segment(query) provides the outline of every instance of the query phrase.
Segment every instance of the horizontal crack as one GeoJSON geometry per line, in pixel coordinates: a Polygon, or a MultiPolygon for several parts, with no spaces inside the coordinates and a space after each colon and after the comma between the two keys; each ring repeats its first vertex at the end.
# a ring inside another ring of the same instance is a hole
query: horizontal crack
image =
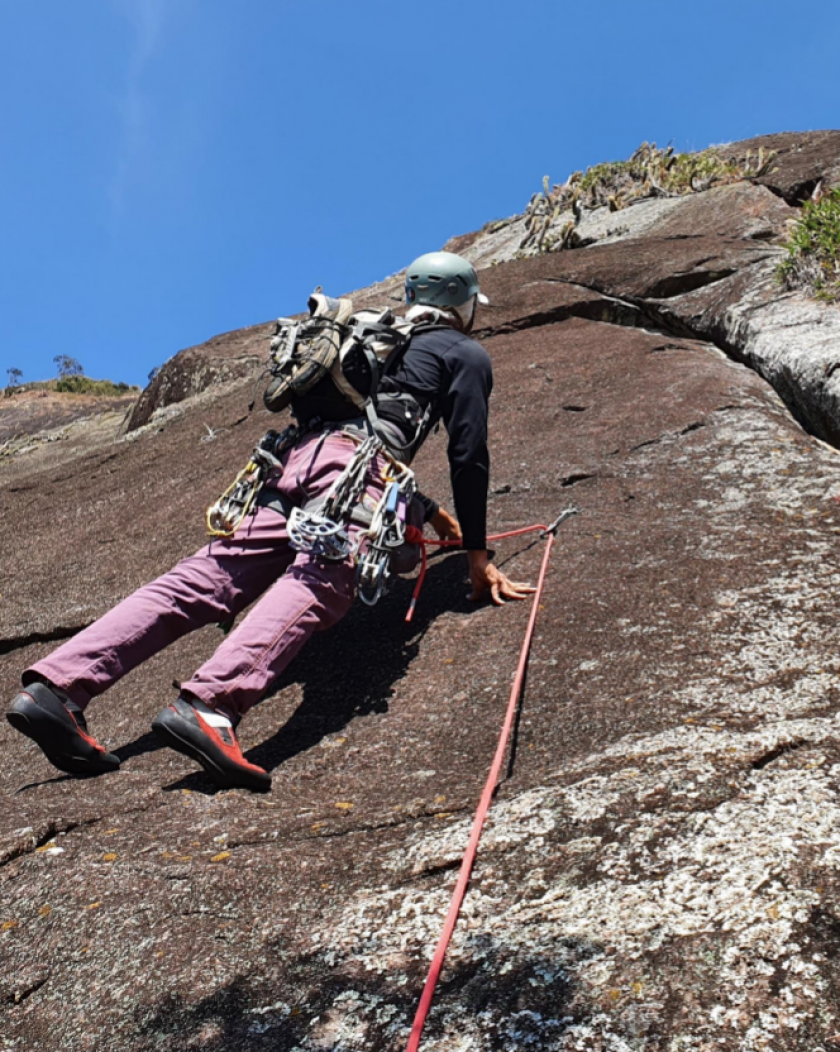
{"type": "Polygon", "coordinates": [[[59,820],[49,820],[41,833],[28,834],[0,853],[0,869],[19,858],[35,852],[46,845],[57,836],[69,834],[78,829],[85,829],[102,822],[109,822],[149,810],[154,801],[150,799],[145,805],[112,812],[106,815],[101,815],[75,821],[60,822],[59,820]]]}
{"type": "Polygon", "coordinates": [[[788,753],[796,750],[809,743],[807,739],[796,738],[788,742],[782,743],[778,745],[753,761],[750,766],[754,770],[761,770],[782,756],[788,753]]]}
{"type": "Polygon", "coordinates": [[[672,298],[707,286],[722,280],[736,272],[733,268],[716,271],[692,271],[668,276],[652,286],[648,293],[649,297],[658,299],[672,298]]]}
{"type": "MultiPolygon", "coordinates": [[[[396,829],[420,821],[436,819],[438,813],[425,813],[407,816],[406,818],[334,831],[327,831],[310,835],[294,835],[287,837],[282,842],[275,839],[262,838],[254,840],[232,840],[227,843],[226,849],[232,849],[245,846],[255,847],[268,846],[274,846],[280,843],[295,843],[310,842],[328,839],[333,839],[390,829],[396,829]]],[[[448,816],[470,811],[467,805],[459,807],[451,808],[444,813],[448,816]]]]}
{"type": "Polygon", "coordinates": [[[597,294],[600,299],[560,306],[524,316],[498,326],[476,330],[475,338],[480,340],[510,334],[554,324],[574,318],[629,327],[637,327],[641,322],[641,311],[635,304],[606,295],[599,290],[577,285],[572,282],[559,282],[573,288],[578,287],[597,294]]]}
{"type": "Polygon", "coordinates": [[[560,479],[560,485],[565,488],[573,486],[580,482],[594,478],[598,478],[596,474],[584,473],[574,473],[569,475],[565,476],[560,479]]]}
{"type": "Polygon", "coordinates": [[[38,835],[32,835],[27,839],[22,839],[0,854],[0,868],[25,855],[33,853],[46,845],[58,835],[67,833],[81,826],[93,823],[91,822],[75,822],[60,823],[54,819],[47,823],[45,831],[38,835]]]}
{"type": "Polygon", "coordinates": [[[675,432],[668,432],[655,438],[640,443],[630,448],[629,452],[631,453],[643,448],[659,444],[669,439],[678,438],[705,427],[706,421],[696,421],[675,432]]]}

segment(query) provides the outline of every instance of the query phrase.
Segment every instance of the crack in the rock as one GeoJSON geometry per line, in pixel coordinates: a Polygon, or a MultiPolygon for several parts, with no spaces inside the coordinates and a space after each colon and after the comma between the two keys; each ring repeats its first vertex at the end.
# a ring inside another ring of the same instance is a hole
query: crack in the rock
{"type": "MultiPolygon", "coordinates": [[[[621,297],[608,295],[609,301],[636,311],[638,320],[634,326],[656,335],[695,340],[710,344],[715,347],[728,357],[737,361],[741,364],[749,364],[743,357],[741,348],[721,339],[713,333],[697,328],[665,311],[660,303],[650,302],[647,298],[621,297]]],[[[579,283],[568,283],[602,296],[608,296],[596,286],[583,285],[579,283]]],[[[623,324],[621,320],[621,312],[617,312],[610,324],[623,324]]],[[[748,265],[753,267],[765,261],[763,259],[748,265]]],[[[722,277],[716,280],[726,280],[722,277]]],[[[731,271],[729,276],[736,271],[731,271]]]]}
{"type": "Polygon", "coordinates": [[[820,176],[793,184],[786,193],[781,187],[762,182],[753,185],[760,185],[767,189],[776,196],[783,200],[792,207],[801,208],[806,201],[810,200],[816,188],[824,177],[820,176]]]}
{"type": "MultiPolygon", "coordinates": [[[[703,332],[663,311],[658,304],[649,302],[647,297],[623,297],[608,293],[598,286],[570,280],[549,278],[543,280],[549,284],[567,285],[597,295],[599,300],[563,306],[534,313],[499,326],[476,330],[476,339],[487,339],[553,324],[574,318],[634,328],[642,328],[656,335],[685,338],[712,344],[729,357],[747,365],[741,355],[741,349],[721,340],[712,333],[703,332]]],[[[672,291],[667,295],[660,295],[658,299],[668,299],[723,280],[738,271],[733,269],[725,272],[689,272],[679,277],[689,279],[690,288],[686,286],[681,292],[672,291]],[[710,280],[699,281],[700,276],[710,280]]],[[[754,266],[764,262],[763,258],[748,265],[754,266]]]]}
{"type": "Polygon", "coordinates": [[[770,227],[745,235],[745,240],[764,242],[775,242],[779,235],[777,231],[770,227]]]}
{"type": "Polygon", "coordinates": [[[651,348],[649,352],[650,354],[661,353],[668,350],[686,350],[685,345],[681,343],[666,342],[651,348]]]}
{"type": "Polygon", "coordinates": [[[22,840],[13,845],[4,852],[0,853],[0,868],[4,867],[19,858],[35,852],[46,845],[58,835],[65,834],[85,825],[93,824],[93,820],[74,822],[60,823],[56,820],[51,820],[47,823],[46,831],[37,837],[33,837],[28,841],[22,840]]]}
{"type": "Polygon", "coordinates": [[[29,984],[11,993],[6,999],[7,1003],[17,1005],[21,1004],[45,985],[51,977],[51,973],[47,973],[46,975],[30,982],[29,984]]]}
{"type": "Polygon", "coordinates": [[[531,329],[555,324],[575,318],[627,327],[638,327],[640,323],[641,311],[635,304],[605,294],[597,289],[591,289],[586,286],[576,286],[575,282],[564,281],[552,283],[565,284],[571,287],[578,287],[597,294],[599,299],[577,304],[559,306],[525,316],[497,326],[476,330],[475,338],[479,340],[504,335],[508,335],[531,329]]]}
{"type": "Polygon", "coordinates": [[[706,427],[706,421],[694,421],[678,431],[666,433],[632,446],[628,452],[631,453],[643,448],[659,444],[669,439],[676,439],[692,432],[706,427]]]}
{"type": "MultiPolygon", "coordinates": [[[[344,837],[400,828],[419,821],[436,819],[437,815],[445,812],[434,812],[408,816],[403,819],[352,827],[344,830],[326,831],[309,835],[290,835],[283,840],[262,838],[251,840],[231,840],[227,842],[225,849],[230,850],[241,847],[275,846],[279,844],[297,844],[344,837]]],[[[467,812],[471,809],[465,805],[449,809],[444,813],[448,816],[467,812]]]]}
{"type": "Polygon", "coordinates": [[[576,485],[577,483],[598,477],[597,474],[591,473],[584,473],[574,473],[561,477],[560,484],[562,488],[567,488],[576,485]]]}
{"type": "Polygon", "coordinates": [[[39,643],[57,642],[68,638],[88,627],[92,622],[88,621],[80,624],[69,626],[58,626],[46,632],[35,632],[22,636],[7,638],[0,638],[0,656],[5,656],[14,652],[39,643]]]}
{"type": "Polygon", "coordinates": [[[668,299],[691,292],[723,280],[736,272],[734,268],[725,268],[718,271],[700,271],[694,270],[667,276],[652,286],[648,293],[648,297],[656,299],[668,299]]]}
{"type": "Polygon", "coordinates": [[[459,868],[462,862],[462,856],[458,858],[440,861],[422,869],[418,872],[411,875],[415,878],[424,878],[437,875],[444,872],[459,868]]]}
{"type": "Polygon", "coordinates": [[[752,761],[750,765],[753,770],[761,770],[782,756],[788,753],[796,750],[810,743],[807,739],[795,738],[793,740],[782,743],[769,750],[756,759],[752,761]]]}
{"type": "Polygon", "coordinates": [[[75,821],[62,822],[52,819],[47,822],[44,833],[37,835],[33,833],[24,835],[29,839],[21,839],[0,853],[0,869],[17,859],[36,852],[40,848],[50,843],[56,836],[69,834],[79,829],[85,829],[102,822],[109,822],[149,810],[154,805],[151,799],[144,805],[75,821]]]}

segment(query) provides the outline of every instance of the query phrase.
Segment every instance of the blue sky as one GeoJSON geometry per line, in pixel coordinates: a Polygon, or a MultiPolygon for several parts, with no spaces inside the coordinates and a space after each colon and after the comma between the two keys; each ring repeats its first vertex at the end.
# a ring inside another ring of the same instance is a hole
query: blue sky
{"type": "Polygon", "coordinates": [[[775,131],[838,127],[840,8],[794,9],[775,0],[574,4],[541,0],[404,3],[264,0],[0,0],[0,385],[12,366],[32,380],[54,375],[53,357],[60,352],[79,359],[88,375],[144,383],[149,371],[180,349],[221,332],[300,310],[315,284],[337,294],[392,274],[415,256],[487,221],[521,211],[547,172],[554,182],[591,163],[627,157],[643,139],[690,149],[775,131]]]}

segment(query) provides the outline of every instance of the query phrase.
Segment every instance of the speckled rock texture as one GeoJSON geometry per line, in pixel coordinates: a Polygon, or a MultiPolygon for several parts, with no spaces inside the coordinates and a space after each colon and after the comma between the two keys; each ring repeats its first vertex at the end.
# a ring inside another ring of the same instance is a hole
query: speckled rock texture
{"type": "Polygon", "coordinates": [[[0,460],[34,451],[44,444],[64,443],[72,447],[74,439],[85,433],[103,428],[113,434],[126,425],[139,393],[137,388],[124,395],[113,396],[61,393],[46,389],[24,387],[17,392],[0,398],[0,460]]]}
{"type": "Polygon", "coordinates": [[[214,386],[223,385],[240,378],[253,376],[256,366],[261,366],[265,360],[265,346],[272,328],[270,324],[258,324],[248,328],[220,335],[198,346],[186,349],[165,362],[140,397],[129,421],[129,431],[149,424],[155,412],[177,404],[214,386]]]}
{"type": "MultiPolygon", "coordinates": [[[[499,530],[550,519],[572,502],[581,512],[562,526],[547,581],[513,746],[421,1048],[437,1052],[831,1052],[840,1047],[840,701],[836,597],[840,582],[840,462],[837,451],[804,429],[757,368],[782,347],[777,311],[819,311],[820,327],[833,333],[838,312],[781,293],[768,276],[790,205],[766,188],[739,186],[682,200],[643,235],[487,268],[480,278],[494,305],[481,314],[481,338],[493,358],[491,528],[499,530]],[[737,230],[714,225],[722,210],[744,218],[737,230]]],[[[89,707],[91,730],[124,761],[120,773],[82,782],[63,776],[4,722],[0,739],[0,1048],[25,1052],[270,1052],[396,1052],[403,1049],[496,740],[529,610],[523,605],[475,608],[467,602],[463,554],[433,557],[413,625],[402,622],[411,586],[402,581],[376,609],[355,608],[340,626],[316,638],[240,728],[246,754],[274,774],[270,795],[218,792],[187,760],[158,746],[148,726],[174,689],[222,638],[214,628],[179,641],[89,707]]],[[[0,478],[5,539],[0,591],[0,687],[11,700],[20,669],[202,542],[202,513],[275,419],[260,408],[247,416],[248,387],[238,380],[184,400],[124,439],[95,436],[56,466],[42,449],[4,461],[0,478]]],[[[430,439],[415,465],[424,490],[448,500],[445,437],[430,439]]],[[[528,538],[500,543],[496,558],[516,579],[536,576],[542,545],[528,538]]],[[[400,284],[395,277],[358,297],[385,304],[400,284]]]]}

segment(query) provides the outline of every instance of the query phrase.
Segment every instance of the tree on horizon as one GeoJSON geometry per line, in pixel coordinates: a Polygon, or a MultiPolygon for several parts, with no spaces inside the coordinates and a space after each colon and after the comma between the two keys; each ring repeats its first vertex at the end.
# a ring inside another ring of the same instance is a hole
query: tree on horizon
{"type": "Polygon", "coordinates": [[[76,359],[65,354],[55,355],[53,360],[57,368],[59,378],[64,379],[70,377],[83,375],[83,368],[80,362],[76,359]]]}

